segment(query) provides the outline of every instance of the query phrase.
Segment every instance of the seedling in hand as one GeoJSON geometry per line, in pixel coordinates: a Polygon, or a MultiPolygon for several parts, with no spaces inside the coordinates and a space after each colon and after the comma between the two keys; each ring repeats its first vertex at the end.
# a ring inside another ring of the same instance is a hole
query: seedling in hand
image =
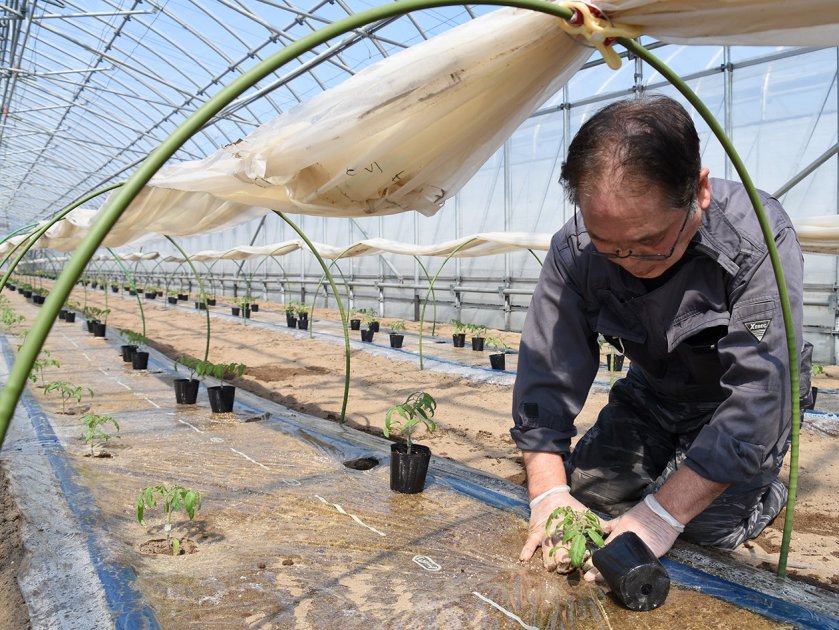
{"type": "Polygon", "coordinates": [[[201,509],[201,497],[198,491],[178,485],[160,485],[145,487],[139,495],[137,501],[137,519],[141,526],[146,526],[143,519],[146,508],[156,507],[158,495],[162,501],[164,511],[168,517],[164,529],[167,539],[170,543],[174,557],[180,554],[181,539],[171,537],[170,533],[172,529],[172,515],[179,510],[183,509],[190,520],[193,520],[195,513],[201,509]]]}
{"type": "Polygon", "coordinates": [[[546,533],[549,538],[558,542],[549,550],[549,555],[553,556],[557,551],[563,548],[568,548],[571,565],[575,568],[581,567],[585,559],[586,553],[590,545],[598,548],[604,546],[605,542],[603,538],[605,533],[597,516],[589,510],[583,511],[575,511],[571,507],[566,506],[558,508],[551,513],[546,524],[546,533]]]}
{"type": "Polygon", "coordinates": [[[95,455],[94,447],[104,445],[110,438],[120,438],[119,432],[120,428],[116,420],[111,415],[105,415],[87,414],[82,419],[82,424],[85,429],[82,435],[83,440],[90,445],[91,451],[91,456],[95,455]],[[116,431],[113,435],[109,434],[104,428],[109,424],[113,424],[116,431]]]}
{"type": "Polygon", "coordinates": [[[436,424],[433,419],[437,404],[433,397],[425,392],[415,392],[408,396],[404,403],[390,407],[387,412],[385,421],[384,436],[388,438],[393,431],[405,436],[407,444],[407,453],[412,453],[412,434],[422,422],[428,431],[432,432],[436,430],[436,424]],[[394,413],[403,419],[394,418],[394,413]]]}

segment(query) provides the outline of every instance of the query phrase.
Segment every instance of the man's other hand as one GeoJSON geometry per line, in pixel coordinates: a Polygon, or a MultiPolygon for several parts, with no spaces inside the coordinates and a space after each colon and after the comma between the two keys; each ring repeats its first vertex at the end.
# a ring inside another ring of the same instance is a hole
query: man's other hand
{"type": "Polygon", "coordinates": [[[519,561],[526,562],[531,558],[538,547],[542,547],[542,562],[545,570],[566,573],[572,569],[567,546],[558,548],[551,557],[550,550],[557,542],[547,536],[546,527],[548,518],[555,509],[568,506],[577,511],[585,511],[587,508],[573,497],[568,490],[548,494],[531,509],[528,538],[520,553],[519,561]]]}

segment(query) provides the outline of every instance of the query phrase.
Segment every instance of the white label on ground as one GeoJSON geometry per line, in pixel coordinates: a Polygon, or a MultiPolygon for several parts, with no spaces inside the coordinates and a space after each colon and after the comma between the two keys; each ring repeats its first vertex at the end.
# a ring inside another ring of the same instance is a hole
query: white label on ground
{"type": "Polygon", "coordinates": [[[253,459],[247,455],[231,447],[230,447],[233,452],[243,457],[249,461],[261,467],[266,470],[271,470],[267,466],[253,459]]]}
{"type": "Polygon", "coordinates": [[[341,514],[348,515],[353,521],[366,528],[383,537],[386,537],[385,533],[363,522],[360,518],[355,515],[347,513],[342,507],[342,506],[336,503],[331,503],[319,495],[313,495],[324,504],[331,505],[341,514]]]}
{"type": "Polygon", "coordinates": [[[190,423],[184,420],[180,419],[177,421],[188,426],[194,430],[199,433],[205,432],[201,430],[196,427],[190,423]]]}
{"type": "Polygon", "coordinates": [[[422,568],[427,571],[434,572],[441,571],[442,567],[428,556],[415,555],[412,559],[412,561],[419,565],[422,568]]]}
{"type": "Polygon", "coordinates": [[[115,379],[118,384],[127,389],[130,391],[132,388],[126,384],[117,379],[115,379]]]}
{"type": "Polygon", "coordinates": [[[82,352],[82,356],[89,362],[93,362],[92,361],[90,358],[86,353],[82,352]]]}
{"type": "Polygon", "coordinates": [[[146,396],[143,396],[145,399],[147,401],[154,406],[159,409],[162,408],[158,405],[152,400],[146,396]]]}
{"type": "Polygon", "coordinates": [[[295,479],[283,479],[282,482],[290,486],[298,486],[302,485],[301,482],[295,479]]]}
{"type": "Polygon", "coordinates": [[[511,619],[517,622],[526,630],[539,630],[538,626],[531,626],[523,622],[522,619],[513,613],[507,610],[495,602],[477,592],[473,592],[473,594],[494,607],[511,619]]]}
{"type": "Polygon", "coordinates": [[[224,441],[224,439],[219,437],[211,437],[209,441],[212,443],[223,443],[224,441]]]}

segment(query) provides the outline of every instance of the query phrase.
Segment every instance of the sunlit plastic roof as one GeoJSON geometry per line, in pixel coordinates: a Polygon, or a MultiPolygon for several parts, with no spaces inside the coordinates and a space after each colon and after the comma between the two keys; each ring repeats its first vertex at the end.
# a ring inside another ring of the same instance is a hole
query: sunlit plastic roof
{"type": "MultiPolygon", "coordinates": [[[[376,4],[353,1],[352,8],[343,0],[323,0],[300,4],[268,0],[137,0],[86,2],[51,0],[5,0],[0,7],[0,225],[5,231],[48,217],[83,194],[124,178],[197,107],[236,77],[276,51],[327,24],[376,4]]],[[[335,84],[365,66],[488,10],[484,8],[455,7],[421,12],[365,28],[320,47],[272,75],[231,105],[220,119],[189,140],[173,160],[198,159],[242,137],[299,102],[335,84]]]]}

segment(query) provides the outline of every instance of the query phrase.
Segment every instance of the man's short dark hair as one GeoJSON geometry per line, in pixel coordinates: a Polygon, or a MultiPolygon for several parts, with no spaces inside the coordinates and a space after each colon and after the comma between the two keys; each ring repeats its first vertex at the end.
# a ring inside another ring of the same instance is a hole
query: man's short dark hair
{"type": "Polygon", "coordinates": [[[566,160],[562,166],[560,181],[566,189],[569,199],[579,205],[580,191],[596,189],[603,178],[619,176],[629,189],[642,190],[652,184],[660,188],[674,208],[687,208],[695,197],[701,165],[698,134],[688,113],[676,100],[663,96],[652,96],[613,103],[601,109],[581,127],[570,145],[566,160]]]}

